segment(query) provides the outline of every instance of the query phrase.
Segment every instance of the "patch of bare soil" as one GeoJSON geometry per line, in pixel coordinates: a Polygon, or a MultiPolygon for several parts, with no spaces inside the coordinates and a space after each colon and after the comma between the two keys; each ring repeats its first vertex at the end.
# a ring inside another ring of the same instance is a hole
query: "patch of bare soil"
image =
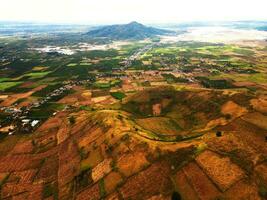
{"type": "Polygon", "coordinates": [[[247,114],[247,109],[240,106],[234,102],[233,101],[229,101],[224,104],[223,105],[221,109],[221,112],[225,115],[230,115],[233,117],[231,118],[236,118],[241,116],[245,114],[246,112],[247,114]]]}
{"type": "Polygon", "coordinates": [[[120,183],[122,183],[123,180],[121,176],[118,172],[111,172],[111,173],[107,175],[104,179],[104,185],[106,193],[109,194],[115,190],[120,183]]]}
{"type": "Polygon", "coordinates": [[[46,85],[41,85],[37,87],[28,92],[24,93],[20,93],[14,94],[11,95],[2,102],[1,102],[0,106],[10,106],[16,102],[18,100],[23,98],[27,98],[31,96],[34,92],[38,91],[46,87],[46,85]]]}
{"type": "Polygon", "coordinates": [[[221,193],[220,192],[210,180],[207,175],[203,172],[195,162],[191,162],[188,164],[182,169],[187,178],[188,182],[193,188],[196,192],[199,199],[211,200],[215,199],[221,195],[221,193]]]}
{"type": "Polygon", "coordinates": [[[106,159],[103,161],[95,167],[92,170],[92,178],[94,182],[96,182],[102,178],[110,172],[111,172],[112,168],[111,169],[111,164],[112,160],[110,159],[106,159]]]}
{"type": "Polygon", "coordinates": [[[255,200],[259,200],[263,199],[259,196],[258,191],[258,189],[255,183],[252,182],[247,180],[242,180],[240,181],[224,193],[224,198],[227,199],[235,200],[246,199],[250,200],[251,199],[255,200]]]}
{"type": "Polygon", "coordinates": [[[169,176],[168,175],[169,171],[169,167],[164,163],[156,163],[151,166],[145,170],[134,176],[130,177],[127,181],[119,190],[122,195],[123,199],[147,199],[158,194],[166,195],[170,193],[172,190],[172,181],[171,181],[169,176]]]}
{"type": "Polygon", "coordinates": [[[78,194],[77,193],[76,200],[95,200],[100,199],[100,191],[99,186],[96,182],[96,184],[84,190],[78,194]]]}
{"type": "Polygon", "coordinates": [[[189,183],[187,178],[183,170],[179,170],[181,171],[178,171],[175,177],[175,182],[179,191],[179,192],[183,198],[188,199],[198,199],[198,195],[194,189],[192,187],[190,183],[189,183]]]}
{"type": "Polygon", "coordinates": [[[221,157],[217,154],[210,151],[205,151],[196,158],[196,161],[201,167],[216,184],[221,190],[221,191],[225,191],[242,178],[243,178],[245,174],[244,173],[238,166],[231,162],[229,158],[227,157],[221,157]]]}
{"type": "Polygon", "coordinates": [[[131,176],[131,175],[141,171],[141,169],[147,166],[148,166],[149,163],[146,158],[144,153],[142,152],[135,152],[133,153],[124,155],[118,159],[117,164],[118,170],[127,177],[131,176]]]}
{"type": "Polygon", "coordinates": [[[243,120],[247,122],[257,126],[265,130],[267,130],[267,116],[264,115],[258,112],[253,112],[255,113],[250,113],[242,117],[243,120]]]}
{"type": "Polygon", "coordinates": [[[154,104],[152,107],[152,112],[154,116],[159,116],[161,113],[161,106],[162,108],[161,104],[154,104]]]}

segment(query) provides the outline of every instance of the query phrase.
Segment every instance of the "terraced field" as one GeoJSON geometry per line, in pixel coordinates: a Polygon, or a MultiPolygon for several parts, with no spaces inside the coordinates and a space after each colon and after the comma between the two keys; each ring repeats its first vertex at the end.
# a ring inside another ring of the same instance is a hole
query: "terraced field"
{"type": "Polygon", "coordinates": [[[1,145],[9,148],[1,148],[0,166],[1,180],[1,198],[53,199],[121,199],[170,199],[175,191],[185,199],[212,199],[216,198],[245,199],[261,199],[266,181],[261,175],[265,162],[265,156],[267,152],[265,138],[265,127],[256,120],[253,108],[249,106],[239,105],[235,101],[236,95],[250,101],[259,97],[252,97],[243,92],[233,95],[222,94],[224,91],[211,91],[203,89],[197,92],[188,90],[177,90],[171,87],[161,87],[142,91],[130,96],[120,104],[120,109],[108,107],[94,110],[72,110],[60,112],[42,124],[32,135],[8,137],[1,141],[1,145]],[[153,106],[156,102],[161,104],[161,111],[159,116],[153,116],[153,106]],[[188,122],[182,120],[191,120],[196,119],[196,124],[185,126],[188,122]],[[191,109],[196,109],[196,114],[186,117],[191,109]],[[227,112],[229,106],[235,107],[236,112],[227,112]],[[206,125],[211,121],[219,121],[211,126],[206,125]],[[213,105],[217,112],[210,110],[213,105]],[[221,136],[216,135],[217,131],[221,131],[221,136]],[[206,118],[202,117],[200,113],[205,113],[206,118]],[[74,121],[71,121],[69,116],[73,116],[74,121]],[[137,106],[132,108],[133,101],[137,106]],[[159,92],[155,99],[155,91],[159,92]],[[242,192],[234,194],[242,188],[242,192]],[[192,104],[193,100],[199,104],[192,104]],[[211,100],[217,101],[215,105],[211,100]]]}

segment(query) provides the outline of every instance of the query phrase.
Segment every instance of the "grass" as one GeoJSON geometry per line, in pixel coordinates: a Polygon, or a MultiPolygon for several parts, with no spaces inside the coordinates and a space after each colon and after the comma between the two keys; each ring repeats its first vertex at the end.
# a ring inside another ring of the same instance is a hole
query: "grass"
{"type": "Polygon", "coordinates": [[[121,84],[121,80],[111,80],[113,81],[105,82],[100,82],[102,81],[96,82],[94,83],[93,86],[100,89],[105,89],[116,86],[120,84],[121,84]]]}
{"type": "Polygon", "coordinates": [[[9,78],[0,78],[0,84],[2,82],[9,81],[11,79],[9,78]]]}
{"type": "Polygon", "coordinates": [[[212,79],[221,78],[229,78],[236,81],[245,81],[257,83],[261,84],[262,83],[267,83],[267,74],[262,73],[250,74],[229,74],[223,73],[221,74],[216,76],[212,76],[212,79]]]}
{"type": "Polygon", "coordinates": [[[109,93],[112,94],[110,95],[116,99],[121,100],[127,96],[123,93],[121,92],[113,92],[109,93]]]}
{"type": "Polygon", "coordinates": [[[2,179],[1,181],[0,179],[0,188],[3,186],[8,179],[10,175],[9,173],[6,173],[2,179]]]}
{"type": "Polygon", "coordinates": [[[34,71],[42,71],[47,69],[49,67],[41,66],[37,66],[32,69],[34,71]]]}
{"type": "Polygon", "coordinates": [[[51,184],[46,184],[43,189],[43,198],[47,198],[53,195],[55,195],[56,191],[55,187],[50,183],[51,184]]]}
{"type": "Polygon", "coordinates": [[[89,63],[82,62],[81,64],[80,62],[80,66],[89,66],[93,64],[89,63]]]}
{"type": "Polygon", "coordinates": [[[78,65],[75,63],[71,63],[66,66],[70,67],[74,67],[78,65]]]}
{"type": "Polygon", "coordinates": [[[110,83],[108,83],[96,82],[95,84],[94,82],[94,87],[102,89],[109,88],[111,87],[110,83]]]}
{"type": "Polygon", "coordinates": [[[106,194],[104,183],[104,179],[101,179],[99,182],[99,183],[100,196],[103,198],[106,194]]]}
{"type": "Polygon", "coordinates": [[[2,82],[0,85],[0,91],[4,91],[12,87],[14,87],[19,85],[23,82],[2,82]]]}
{"type": "Polygon", "coordinates": [[[50,73],[50,71],[46,71],[48,72],[34,72],[26,74],[23,76],[27,76],[30,78],[28,79],[33,79],[42,78],[50,73]]]}
{"type": "Polygon", "coordinates": [[[85,106],[80,106],[79,110],[80,108],[80,110],[91,111],[93,110],[93,108],[89,106],[87,106],[83,105],[85,106]]]}
{"type": "Polygon", "coordinates": [[[81,162],[80,167],[80,171],[83,171],[81,172],[85,171],[90,170],[91,166],[90,167],[89,163],[85,162],[81,162]]]}

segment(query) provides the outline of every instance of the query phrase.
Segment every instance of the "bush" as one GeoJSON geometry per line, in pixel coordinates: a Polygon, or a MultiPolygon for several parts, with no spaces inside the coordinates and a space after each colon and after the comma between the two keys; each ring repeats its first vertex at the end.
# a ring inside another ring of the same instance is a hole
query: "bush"
{"type": "Polygon", "coordinates": [[[177,192],[175,192],[177,191],[173,192],[171,199],[174,200],[182,200],[181,195],[177,192]]]}
{"type": "Polygon", "coordinates": [[[265,186],[261,185],[259,188],[259,195],[265,199],[267,198],[267,188],[265,186]]]}
{"type": "Polygon", "coordinates": [[[222,136],[222,132],[221,131],[217,131],[216,134],[217,137],[221,137],[222,136]]]}
{"type": "Polygon", "coordinates": [[[55,189],[52,184],[47,184],[44,186],[43,193],[43,197],[46,198],[50,197],[51,196],[55,193],[55,189]]]}
{"type": "Polygon", "coordinates": [[[76,120],[75,120],[74,116],[72,116],[68,118],[70,124],[75,124],[76,120]]]}

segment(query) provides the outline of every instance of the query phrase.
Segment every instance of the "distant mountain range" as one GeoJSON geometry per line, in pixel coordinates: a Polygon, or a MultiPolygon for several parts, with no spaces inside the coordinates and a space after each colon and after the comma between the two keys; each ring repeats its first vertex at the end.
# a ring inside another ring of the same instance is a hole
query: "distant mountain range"
{"type": "Polygon", "coordinates": [[[150,27],[145,26],[142,24],[136,22],[132,22],[128,24],[119,25],[115,25],[105,26],[98,29],[94,30],[88,32],[87,35],[93,37],[100,37],[114,39],[142,39],[147,38],[158,35],[162,35],[174,33],[174,32],[167,30],[150,27]]]}

